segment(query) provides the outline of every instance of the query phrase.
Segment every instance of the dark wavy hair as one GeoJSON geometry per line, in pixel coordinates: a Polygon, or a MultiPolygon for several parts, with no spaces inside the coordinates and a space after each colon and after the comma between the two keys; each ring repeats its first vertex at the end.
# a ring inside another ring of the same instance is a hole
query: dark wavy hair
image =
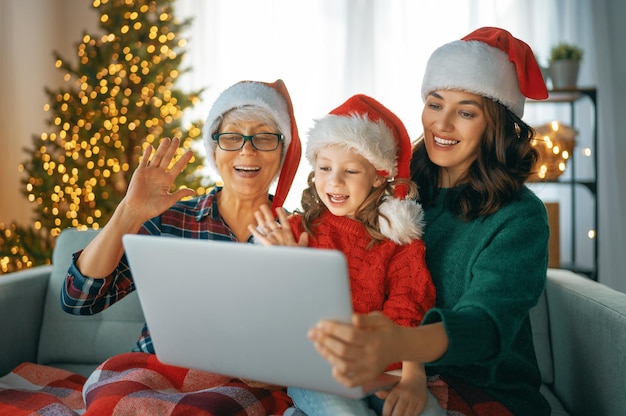
{"type": "MultiPolygon", "coordinates": [[[[364,225],[368,233],[372,238],[369,247],[388,238],[380,232],[379,219],[381,215],[379,208],[382,202],[384,197],[393,197],[395,186],[400,183],[405,183],[408,187],[407,199],[415,199],[418,197],[416,184],[407,179],[397,179],[392,181],[387,181],[372,190],[368,196],[355,212],[355,218],[364,225]]],[[[302,211],[297,211],[301,214],[303,227],[309,235],[315,238],[315,228],[316,220],[328,209],[320,199],[315,187],[314,178],[315,171],[312,171],[309,175],[307,180],[308,186],[302,193],[301,201],[302,211]]]]}
{"type": "MultiPolygon", "coordinates": [[[[461,219],[469,220],[495,213],[500,208],[517,198],[522,187],[535,168],[539,156],[537,151],[532,145],[534,130],[503,105],[491,99],[482,97],[482,104],[487,123],[480,147],[478,156],[467,172],[447,194],[445,205],[461,219]]],[[[411,165],[411,177],[418,185],[421,203],[425,209],[433,205],[439,192],[440,168],[429,159],[422,137],[414,144],[411,165]]]]}

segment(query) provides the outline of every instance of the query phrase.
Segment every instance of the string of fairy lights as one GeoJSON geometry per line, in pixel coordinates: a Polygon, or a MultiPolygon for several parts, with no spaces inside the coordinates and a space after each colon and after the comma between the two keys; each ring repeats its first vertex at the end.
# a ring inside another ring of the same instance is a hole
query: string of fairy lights
{"type": "MultiPolygon", "coordinates": [[[[577,130],[556,120],[535,128],[535,136],[532,143],[539,152],[539,160],[536,169],[536,173],[528,179],[532,182],[542,182],[557,181],[566,170],[568,162],[576,145],[575,139],[578,134],[577,130]]],[[[590,147],[585,147],[580,150],[583,157],[592,157],[592,151],[590,147]]],[[[589,229],[586,236],[590,239],[596,238],[596,229],[589,229]]]]}
{"type": "Polygon", "coordinates": [[[557,121],[553,121],[535,128],[535,136],[532,143],[539,152],[540,156],[536,169],[537,173],[530,178],[531,181],[557,180],[565,171],[569,160],[575,145],[575,138],[578,132],[571,127],[557,121]]]}
{"type": "MultiPolygon", "coordinates": [[[[199,98],[193,94],[182,96],[173,86],[181,73],[178,67],[180,58],[176,49],[184,48],[188,42],[169,29],[173,17],[168,7],[158,7],[158,1],[116,0],[93,0],[93,8],[104,8],[100,16],[101,28],[109,28],[102,36],[84,35],[77,48],[78,70],[59,57],[55,63],[56,68],[66,71],[63,80],[74,85],[70,90],[57,92],[44,108],[44,112],[52,112],[50,123],[54,130],[38,136],[32,161],[20,164],[19,171],[27,172],[35,166],[39,173],[24,180],[27,200],[37,205],[35,211],[42,216],[34,221],[34,229],[54,238],[65,228],[97,229],[102,226],[127,188],[133,170],[146,147],[165,137],[181,137],[182,144],[177,156],[181,156],[201,134],[200,126],[192,123],[184,129],[180,127],[184,107],[195,104],[199,98]],[[125,4],[126,8],[112,7],[112,3],[125,4]]],[[[0,256],[0,269],[5,273],[11,260],[21,269],[33,266],[29,253],[15,241],[9,252],[18,260],[0,256]]],[[[0,240],[11,242],[17,227],[0,224],[0,240]]],[[[207,191],[201,186],[193,186],[199,194],[207,191]]],[[[202,167],[200,163],[193,169],[199,174],[202,167]]]]}

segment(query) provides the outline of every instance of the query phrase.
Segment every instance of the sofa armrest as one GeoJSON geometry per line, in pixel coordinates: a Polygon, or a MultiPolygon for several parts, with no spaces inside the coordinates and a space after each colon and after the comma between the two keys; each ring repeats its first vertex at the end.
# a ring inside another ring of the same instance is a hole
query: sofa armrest
{"type": "Polygon", "coordinates": [[[26,361],[37,362],[37,351],[45,297],[52,266],[38,266],[33,268],[0,276],[0,375],[6,374],[19,364],[26,361]]]}
{"type": "Polygon", "coordinates": [[[546,289],[554,369],[554,383],[552,388],[567,410],[573,415],[623,415],[626,408],[626,378],[623,373],[626,369],[626,294],[614,290],[604,285],[566,270],[549,269],[546,289]]]}

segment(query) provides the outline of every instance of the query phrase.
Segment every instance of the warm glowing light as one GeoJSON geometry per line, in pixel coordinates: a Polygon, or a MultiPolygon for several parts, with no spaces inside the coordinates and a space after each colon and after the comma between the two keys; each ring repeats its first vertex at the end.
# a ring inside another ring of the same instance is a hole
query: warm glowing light
{"type": "MultiPolygon", "coordinates": [[[[112,0],[92,0],[91,4],[100,12],[99,22],[103,31],[96,35],[83,34],[76,47],[74,59],[57,58],[54,63],[68,84],[61,91],[51,92],[49,102],[42,106],[48,117],[49,130],[39,134],[30,159],[17,167],[28,176],[23,186],[27,200],[35,205],[35,210],[40,216],[30,225],[45,238],[57,237],[63,229],[71,226],[81,230],[102,228],[126,190],[132,173],[147,143],[157,144],[163,137],[182,137],[186,149],[201,136],[200,126],[190,123],[185,129],[177,124],[182,118],[184,108],[199,101],[198,94],[182,94],[176,89],[175,80],[181,75],[176,60],[187,41],[178,37],[178,23],[165,6],[142,0],[124,0],[122,7],[113,7],[112,0]]],[[[18,238],[24,238],[16,226],[0,224],[0,273],[32,266],[37,263],[18,238]]],[[[202,170],[202,164],[191,166],[198,161],[194,156],[184,178],[202,170]]],[[[194,183],[198,195],[205,194],[209,186],[201,186],[194,183]]],[[[46,246],[46,242],[27,242],[30,247],[46,246]]],[[[175,157],[179,157],[185,152],[180,148],[175,157]]]]}
{"type": "Polygon", "coordinates": [[[529,178],[530,181],[543,180],[556,180],[566,169],[568,160],[575,145],[574,139],[577,134],[576,130],[557,121],[552,122],[535,128],[535,136],[531,144],[539,151],[539,160],[535,170],[535,174],[529,178]]]}

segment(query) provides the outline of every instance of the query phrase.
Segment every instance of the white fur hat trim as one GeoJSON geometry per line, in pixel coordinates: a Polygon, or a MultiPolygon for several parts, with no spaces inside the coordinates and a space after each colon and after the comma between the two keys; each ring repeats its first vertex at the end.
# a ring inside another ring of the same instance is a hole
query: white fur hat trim
{"type": "MultiPolygon", "coordinates": [[[[284,147],[286,150],[291,142],[291,122],[287,105],[284,97],[275,89],[269,86],[259,82],[249,81],[244,81],[233,85],[222,92],[213,105],[206,120],[203,132],[203,140],[206,152],[206,158],[209,165],[215,172],[219,173],[215,165],[215,159],[214,154],[217,143],[212,139],[212,135],[217,131],[225,113],[233,109],[245,106],[256,106],[266,109],[273,117],[277,122],[279,130],[284,136],[284,147]]],[[[286,151],[282,153],[285,155],[286,151]]]]}
{"type": "Polygon", "coordinates": [[[393,133],[382,120],[373,123],[366,115],[353,113],[349,116],[329,114],[315,121],[314,126],[309,130],[305,156],[311,165],[315,167],[315,161],[321,148],[332,145],[338,145],[354,151],[372,163],[377,170],[386,171],[391,178],[397,175],[397,158],[398,148],[393,133]]]}
{"type": "Polygon", "coordinates": [[[524,112],[525,98],[520,89],[515,66],[504,51],[480,41],[471,41],[457,40],[444,45],[435,50],[429,59],[422,83],[421,93],[424,102],[429,93],[438,90],[461,90],[487,97],[500,102],[521,118],[524,112]]]}
{"type": "Polygon", "coordinates": [[[386,197],[379,209],[381,214],[379,220],[379,224],[381,233],[396,243],[401,245],[409,243],[414,240],[422,237],[424,224],[424,215],[421,205],[414,200],[386,197]]]}

